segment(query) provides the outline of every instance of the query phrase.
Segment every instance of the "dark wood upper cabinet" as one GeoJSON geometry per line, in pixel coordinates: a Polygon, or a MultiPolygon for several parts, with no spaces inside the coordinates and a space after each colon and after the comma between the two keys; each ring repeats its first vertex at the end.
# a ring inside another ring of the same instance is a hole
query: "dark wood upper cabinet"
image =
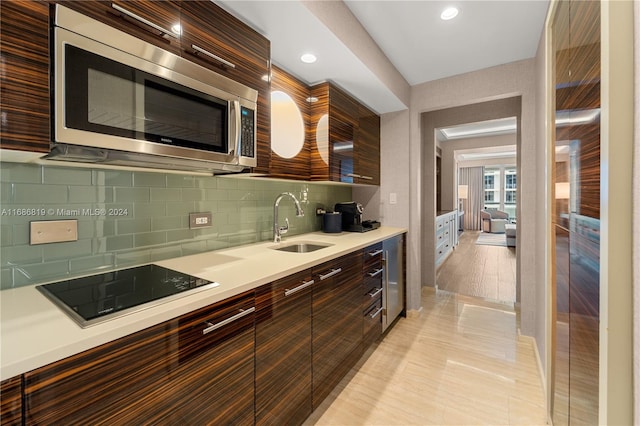
{"type": "Polygon", "coordinates": [[[359,116],[358,137],[356,143],[357,171],[360,175],[359,182],[374,185],[380,185],[380,116],[375,113],[364,106],[360,104],[359,109],[359,116]]]}
{"type": "Polygon", "coordinates": [[[312,142],[311,159],[311,180],[326,180],[346,183],[379,185],[380,177],[380,125],[379,116],[369,110],[344,91],[331,83],[323,83],[311,88],[311,96],[318,101],[311,103],[311,122],[312,142]]]}
{"type": "Polygon", "coordinates": [[[0,40],[0,50],[2,58],[2,70],[0,84],[0,148],[39,152],[48,152],[50,144],[49,56],[49,3],[42,1],[24,1],[2,0],[0,4],[0,26],[2,33],[0,40]]]}
{"type": "Polygon", "coordinates": [[[311,139],[309,98],[310,90],[306,84],[276,66],[272,66],[271,73],[271,153],[269,173],[271,177],[294,179],[309,180],[311,175],[310,164],[311,139]]]}
{"type": "Polygon", "coordinates": [[[259,94],[257,108],[257,165],[253,170],[257,173],[268,173],[270,157],[270,99],[269,84],[270,62],[270,41],[236,18],[209,0],[181,1],[182,49],[182,56],[192,61],[257,90],[259,94]]]}
{"type": "Polygon", "coordinates": [[[254,292],[250,291],[163,323],[24,374],[25,421],[29,424],[254,424],[254,404],[254,292]],[[233,319],[224,325],[219,323],[233,319]]]}
{"type": "Polygon", "coordinates": [[[181,50],[180,33],[179,27],[180,23],[180,2],[168,0],[164,1],[147,0],[125,1],[120,0],[98,1],[77,1],[62,1],[56,2],[140,39],[176,54],[180,55],[181,50]]]}
{"type": "Polygon", "coordinates": [[[313,283],[311,270],[306,270],[261,287],[256,290],[256,425],[269,424],[302,424],[312,411],[312,366],[311,362],[312,306],[312,293],[313,283]]]}

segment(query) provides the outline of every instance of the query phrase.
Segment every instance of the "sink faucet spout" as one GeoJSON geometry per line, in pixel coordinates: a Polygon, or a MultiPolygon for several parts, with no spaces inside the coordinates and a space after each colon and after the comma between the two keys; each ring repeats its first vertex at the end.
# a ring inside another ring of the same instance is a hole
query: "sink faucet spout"
{"type": "Polygon", "coordinates": [[[278,223],[278,215],[279,205],[282,199],[286,196],[290,197],[294,202],[296,210],[296,216],[300,217],[304,216],[304,212],[298,200],[292,193],[288,192],[282,192],[276,199],[274,203],[274,243],[281,243],[281,235],[286,233],[289,228],[289,223],[288,218],[285,219],[286,225],[281,227],[278,223]]]}

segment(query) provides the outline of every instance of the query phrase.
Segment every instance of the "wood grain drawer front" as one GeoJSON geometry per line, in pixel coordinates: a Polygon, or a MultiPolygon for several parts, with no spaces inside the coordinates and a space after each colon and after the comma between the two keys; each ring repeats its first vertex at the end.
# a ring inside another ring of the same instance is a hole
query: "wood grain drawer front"
{"type": "Polygon", "coordinates": [[[363,250],[363,266],[364,270],[369,270],[380,267],[382,263],[383,253],[382,246],[382,242],[375,244],[368,247],[363,250]]]}
{"type": "Polygon", "coordinates": [[[0,4],[0,25],[2,32],[0,39],[0,50],[2,54],[2,71],[0,79],[0,109],[2,113],[2,120],[0,124],[0,148],[39,152],[49,152],[50,138],[49,59],[49,4],[43,1],[24,1],[2,0],[0,4]]]}
{"type": "Polygon", "coordinates": [[[315,409],[348,371],[361,355],[362,351],[363,324],[362,313],[362,255],[357,252],[314,268],[313,313],[313,403],[315,409]]]}
{"type": "Polygon", "coordinates": [[[371,285],[367,291],[362,297],[362,305],[363,311],[369,310],[370,306],[374,303],[379,299],[381,299],[383,290],[383,284],[381,279],[376,281],[371,285]]]}
{"type": "Polygon", "coordinates": [[[180,3],[176,1],[137,0],[133,1],[112,0],[110,1],[63,1],[59,3],[113,27],[177,55],[181,54],[180,34],[175,32],[175,26],[180,24],[180,3]]]}
{"type": "Polygon", "coordinates": [[[154,424],[158,423],[197,424],[217,423],[252,424],[254,416],[254,297],[251,291],[141,331],[25,374],[26,424],[154,424]],[[206,330],[228,319],[227,324],[205,334],[206,330]],[[247,313],[233,321],[229,320],[243,312],[247,313]]]}
{"type": "Polygon", "coordinates": [[[310,269],[261,287],[256,292],[257,313],[256,318],[256,424],[301,424],[312,412],[311,338],[312,334],[312,291],[314,283],[310,269]]]}
{"type": "Polygon", "coordinates": [[[1,402],[0,407],[0,425],[5,426],[22,424],[22,376],[17,376],[0,382],[0,398],[1,402]]]}
{"type": "Polygon", "coordinates": [[[382,301],[379,297],[371,307],[364,313],[364,340],[365,348],[374,342],[382,333],[382,301]]]}

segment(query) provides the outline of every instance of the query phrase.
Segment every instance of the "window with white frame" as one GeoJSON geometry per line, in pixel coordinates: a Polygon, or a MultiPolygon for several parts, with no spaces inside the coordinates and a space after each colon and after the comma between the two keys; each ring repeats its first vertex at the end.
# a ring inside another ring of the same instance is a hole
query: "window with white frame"
{"type": "Polygon", "coordinates": [[[485,208],[492,208],[504,211],[512,218],[516,218],[517,182],[517,172],[515,167],[511,166],[492,166],[490,167],[485,167],[484,176],[484,192],[485,208]]]}

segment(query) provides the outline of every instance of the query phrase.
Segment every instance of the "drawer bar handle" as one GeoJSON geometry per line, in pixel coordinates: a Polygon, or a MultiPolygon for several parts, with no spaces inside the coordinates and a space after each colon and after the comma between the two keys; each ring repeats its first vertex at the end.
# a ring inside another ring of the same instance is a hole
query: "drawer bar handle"
{"type": "Polygon", "coordinates": [[[239,313],[229,318],[214,324],[207,321],[205,323],[208,327],[201,331],[203,335],[204,335],[216,330],[229,324],[255,311],[255,307],[252,307],[246,310],[240,309],[239,313]]]}
{"type": "Polygon", "coordinates": [[[315,283],[314,279],[309,281],[303,282],[301,285],[292,289],[285,289],[284,296],[289,296],[306,288],[314,284],[315,283]]]}
{"type": "Polygon", "coordinates": [[[324,275],[319,275],[320,280],[324,280],[333,276],[343,271],[342,270],[341,268],[336,268],[338,269],[332,269],[331,272],[328,273],[324,275]]]}
{"type": "Polygon", "coordinates": [[[380,308],[370,315],[370,318],[373,319],[379,315],[384,309],[384,308],[380,307],[382,308],[380,308]]]}
{"type": "Polygon", "coordinates": [[[378,289],[374,292],[373,293],[369,293],[369,296],[372,298],[374,298],[383,291],[383,288],[380,288],[378,289]]]}
{"type": "Polygon", "coordinates": [[[367,180],[373,180],[373,177],[369,176],[361,175],[360,178],[367,180]]]}
{"type": "Polygon", "coordinates": [[[112,3],[112,8],[131,18],[140,22],[146,25],[155,29],[163,34],[177,39],[177,35],[171,31],[164,28],[122,7],[116,4],[112,3]]]}
{"type": "Polygon", "coordinates": [[[382,251],[384,250],[379,249],[381,250],[377,250],[373,252],[369,252],[368,254],[370,257],[374,257],[384,252],[382,251]]]}
{"type": "Polygon", "coordinates": [[[201,53],[223,64],[232,68],[236,68],[236,65],[200,47],[196,45],[192,44],[191,46],[193,50],[197,52],[197,53],[201,53]]]}
{"type": "Polygon", "coordinates": [[[381,268],[373,272],[369,272],[368,274],[370,277],[374,277],[382,273],[384,270],[385,269],[381,268]]]}

